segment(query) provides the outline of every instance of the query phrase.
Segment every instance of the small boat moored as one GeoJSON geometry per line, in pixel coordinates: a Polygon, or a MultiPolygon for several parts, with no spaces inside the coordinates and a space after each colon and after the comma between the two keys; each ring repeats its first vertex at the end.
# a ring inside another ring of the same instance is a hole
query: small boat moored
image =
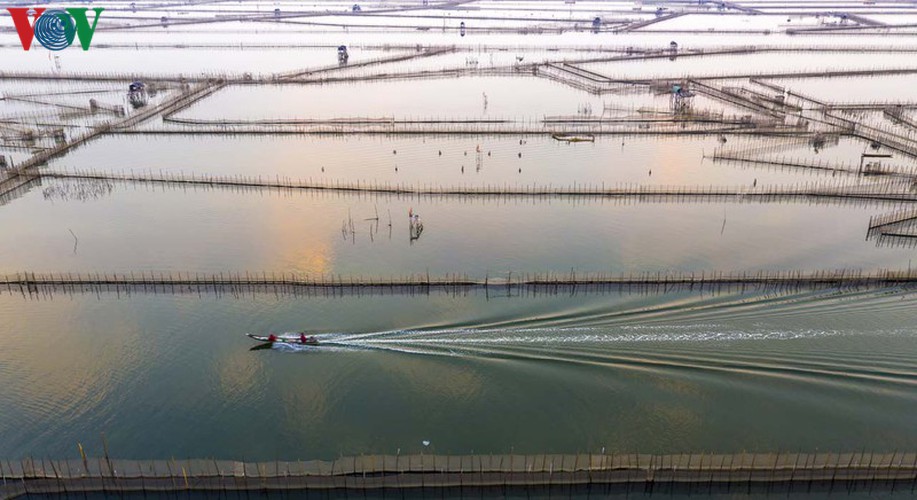
{"type": "Polygon", "coordinates": [[[571,143],[580,142],[594,142],[595,140],[594,135],[588,134],[571,134],[553,133],[552,138],[559,141],[571,143]]]}

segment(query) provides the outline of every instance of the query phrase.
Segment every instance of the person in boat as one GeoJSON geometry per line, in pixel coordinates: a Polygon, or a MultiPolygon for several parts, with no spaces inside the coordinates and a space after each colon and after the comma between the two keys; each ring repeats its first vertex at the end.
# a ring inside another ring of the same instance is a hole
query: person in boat
{"type": "Polygon", "coordinates": [[[268,337],[268,341],[273,343],[274,341],[275,343],[278,339],[278,338],[275,334],[271,333],[268,337]]]}
{"type": "Polygon", "coordinates": [[[301,331],[300,335],[300,339],[299,339],[302,344],[304,344],[308,343],[310,339],[303,333],[301,331]]]}

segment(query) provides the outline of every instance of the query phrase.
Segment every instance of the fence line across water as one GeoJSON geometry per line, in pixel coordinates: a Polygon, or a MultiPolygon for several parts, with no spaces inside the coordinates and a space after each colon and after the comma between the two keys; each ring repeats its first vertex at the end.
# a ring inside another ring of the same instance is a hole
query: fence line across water
{"type": "Polygon", "coordinates": [[[211,459],[165,460],[121,460],[108,457],[66,460],[32,459],[0,461],[0,499],[7,500],[23,496],[89,493],[123,494],[129,492],[200,492],[314,490],[434,490],[496,487],[517,489],[588,486],[593,494],[616,485],[631,485],[651,493],[654,487],[674,486],[733,487],[740,491],[765,486],[769,491],[775,486],[812,488],[813,483],[842,491],[880,488],[905,493],[914,491],[917,480],[917,452],[876,453],[863,451],[848,453],[801,453],[679,454],[655,455],[631,453],[607,454],[469,455],[360,455],[332,460],[249,462],[211,459]]]}
{"type": "Polygon", "coordinates": [[[225,176],[193,173],[147,172],[110,172],[87,170],[37,171],[31,175],[43,178],[69,179],[240,188],[258,188],[288,190],[301,190],[416,196],[544,197],[641,198],[708,198],[752,200],[799,199],[846,199],[910,203],[917,202],[917,193],[909,192],[904,184],[897,181],[864,186],[858,184],[806,182],[785,186],[704,186],[585,183],[565,185],[497,185],[437,186],[419,183],[393,183],[370,181],[332,181],[295,179],[287,177],[225,176]]]}
{"type": "Polygon", "coordinates": [[[888,176],[904,178],[913,181],[917,180],[917,169],[910,166],[884,165],[879,162],[858,165],[848,162],[837,162],[817,160],[811,160],[781,157],[762,158],[751,155],[717,151],[713,155],[708,157],[714,162],[741,164],[777,169],[792,169],[798,171],[806,171],[836,174],[837,173],[871,176],[888,176]]]}
{"type": "Polygon", "coordinates": [[[881,270],[871,273],[849,269],[810,272],[792,271],[724,272],[714,271],[686,272],[645,272],[629,274],[565,272],[487,274],[482,278],[460,273],[449,273],[431,277],[430,273],[383,277],[355,275],[313,275],[282,272],[232,272],[210,273],[144,271],[124,273],[42,273],[26,272],[0,276],[0,294],[20,295],[29,298],[38,298],[78,294],[184,294],[201,295],[208,294],[238,296],[264,294],[304,296],[464,294],[482,292],[488,296],[523,296],[607,293],[662,293],[691,290],[702,292],[747,291],[783,291],[825,289],[863,289],[889,287],[911,287],[917,284],[917,269],[895,270],[881,270]]]}

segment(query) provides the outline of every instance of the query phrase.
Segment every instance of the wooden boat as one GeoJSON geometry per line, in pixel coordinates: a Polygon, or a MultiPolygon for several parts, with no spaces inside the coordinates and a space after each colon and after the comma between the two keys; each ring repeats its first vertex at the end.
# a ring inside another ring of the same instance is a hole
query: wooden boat
{"type": "Polygon", "coordinates": [[[590,134],[567,134],[555,133],[551,135],[555,140],[567,142],[595,142],[595,137],[590,134]]]}

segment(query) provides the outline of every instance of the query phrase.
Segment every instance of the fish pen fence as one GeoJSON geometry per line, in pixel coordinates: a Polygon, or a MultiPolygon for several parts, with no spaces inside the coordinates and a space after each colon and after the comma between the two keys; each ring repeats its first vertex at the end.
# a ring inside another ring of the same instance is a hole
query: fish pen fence
{"type": "Polygon", "coordinates": [[[535,67],[531,70],[536,76],[558,82],[573,88],[597,95],[615,92],[635,84],[630,82],[617,81],[590,71],[586,71],[567,63],[546,63],[535,67]]]}
{"type": "Polygon", "coordinates": [[[13,168],[7,168],[0,179],[0,205],[5,204],[27,190],[41,178],[37,168],[50,160],[82,146],[100,136],[120,128],[129,128],[160,114],[177,112],[223,88],[226,82],[212,80],[195,86],[186,86],[156,106],[149,107],[138,113],[116,120],[104,121],[51,147],[40,150],[13,168]]]}
{"type": "Polygon", "coordinates": [[[16,178],[19,176],[5,170],[0,170],[0,197],[2,197],[8,193],[18,188],[21,184],[20,180],[16,178]]]}
{"type": "Polygon", "coordinates": [[[764,155],[775,155],[779,154],[783,155],[787,152],[791,151],[795,152],[798,148],[810,145],[813,139],[817,134],[813,132],[812,133],[795,135],[791,137],[767,137],[760,139],[749,140],[747,145],[740,144],[731,146],[720,146],[715,149],[713,153],[723,156],[728,156],[748,158],[757,158],[764,155]]]}
{"type": "Polygon", "coordinates": [[[787,96],[793,97],[805,103],[812,104],[821,107],[826,107],[829,105],[822,101],[806,95],[790,90],[788,87],[774,84],[774,83],[766,81],[756,77],[748,79],[750,83],[766,88],[776,93],[786,93],[787,96]]]}
{"type": "Polygon", "coordinates": [[[760,101],[741,94],[741,87],[718,87],[703,83],[696,79],[691,79],[688,84],[692,90],[699,93],[734,106],[769,116],[773,118],[778,118],[783,116],[783,111],[778,103],[774,101],[760,101]]]}
{"type": "Polygon", "coordinates": [[[799,271],[720,272],[647,272],[626,274],[569,272],[565,273],[508,273],[480,278],[458,273],[448,273],[434,278],[429,273],[384,277],[329,275],[307,275],[283,272],[224,272],[212,274],[185,272],[75,273],[19,273],[0,277],[0,294],[38,299],[81,294],[129,296],[136,294],[214,295],[239,297],[262,294],[305,296],[414,295],[458,295],[481,293],[487,297],[629,293],[645,293],[650,294],[689,291],[716,293],[734,291],[774,291],[779,292],[828,289],[851,290],[902,287],[910,288],[917,284],[917,269],[877,271],[873,273],[844,269],[808,273],[799,271]]]}
{"type": "Polygon", "coordinates": [[[908,191],[906,183],[890,182],[865,185],[836,182],[832,183],[814,182],[769,186],[704,186],[585,183],[562,186],[533,184],[521,185],[438,186],[426,184],[391,183],[370,181],[331,181],[282,177],[224,176],[192,173],[148,172],[109,172],[85,170],[66,171],[41,171],[34,174],[43,178],[89,180],[213,187],[317,191],[424,197],[478,197],[583,198],[684,199],[717,199],[727,201],[750,201],[842,199],[858,201],[873,201],[903,203],[917,202],[917,193],[908,191]]]}
{"type": "MultiPolygon", "coordinates": [[[[326,82],[402,79],[411,79],[431,77],[445,77],[470,74],[497,75],[532,74],[550,78],[566,74],[575,85],[584,85],[588,88],[603,90],[606,83],[633,83],[649,85],[655,82],[684,79],[684,75],[674,75],[670,78],[659,77],[618,80],[590,71],[595,81],[582,77],[583,69],[572,65],[594,62],[589,58],[577,59],[512,66],[497,66],[490,68],[447,67],[427,71],[404,70],[335,77],[309,77],[310,73],[321,74],[330,73],[389,63],[468,50],[452,46],[424,46],[422,52],[415,52],[409,56],[398,56],[334,67],[326,66],[265,75],[252,75],[247,73],[207,72],[194,75],[157,73],[73,72],[54,73],[33,71],[0,71],[0,80],[76,81],[81,82],[115,82],[120,83],[141,78],[146,81],[161,82],[205,83],[218,80],[233,84],[310,84],[326,82]],[[561,64],[569,67],[570,71],[559,68],[561,64]]],[[[690,75],[691,81],[698,83],[702,81],[747,79],[781,79],[871,77],[917,74],[917,67],[878,67],[870,69],[845,69],[821,71],[761,71],[750,73],[724,73],[690,75]]],[[[647,54],[621,59],[627,61],[666,56],[657,54],[647,54]]],[[[678,53],[669,53],[667,57],[678,57],[678,53]]]]}
{"type": "Polygon", "coordinates": [[[132,115],[120,122],[113,124],[109,130],[124,129],[132,127],[144,121],[159,115],[166,116],[177,113],[189,107],[200,100],[205,98],[222,89],[228,84],[222,80],[212,80],[193,86],[188,86],[166,101],[156,106],[148,108],[138,114],[132,115]]]}
{"type": "Polygon", "coordinates": [[[917,134],[909,130],[905,136],[895,130],[885,126],[871,126],[859,121],[850,135],[875,143],[908,156],[913,159],[917,159],[917,134]]]}
{"type": "Polygon", "coordinates": [[[35,174],[35,167],[42,165],[52,159],[79,147],[100,136],[120,128],[129,128],[160,114],[175,113],[212,94],[225,86],[225,82],[219,81],[209,81],[193,87],[189,86],[176,93],[158,105],[143,109],[141,112],[128,116],[120,120],[102,122],[83,132],[53,147],[40,151],[21,163],[8,175],[12,177],[28,177],[35,174]]]}
{"type": "Polygon", "coordinates": [[[871,77],[904,75],[917,73],[917,67],[877,67],[870,69],[846,69],[815,71],[760,71],[752,73],[728,73],[701,75],[691,75],[691,81],[710,80],[757,79],[779,79],[828,78],[871,77]]]}
{"type": "Polygon", "coordinates": [[[896,247],[913,248],[917,247],[917,232],[898,232],[884,231],[874,238],[877,247],[896,247]]]}
{"type": "Polygon", "coordinates": [[[883,115],[893,122],[909,128],[913,130],[917,130],[917,120],[905,114],[905,109],[913,109],[911,108],[906,108],[902,106],[891,105],[883,110],[883,115]]]}
{"type": "Polygon", "coordinates": [[[905,209],[886,214],[870,217],[867,240],[875,240],[878,246],[888,246],[917,247],[917,209],[905,209]]]}
{"type": "Polygon", "coordinates": [[[917,221],[917,210],[913,209],[906,209],[882,215],[871,217],[869,223],[869,230],[872,231],[881,230],[890,226],[917,221]]]}
{"type": "Polygon", "coordinates": [[[705,116],[696,117],[685,116],[656,119],[620,119],[586,120],[559,122],[528,118],[443,118],[396,119],[387,117],[363,118],[234,121],[228,120],[204,120],[169,117],[163,127],[115,131],[123,134],[156,135],[294,135],[319,134],[328,135],[359,134],[382,135],[469,135],[485,136],[514,135],[575,134],[610,135],[692,135],[737,134],[761,136],[806,134],[800,127],[737,117],[718,119],[705,116]]]}
{"type": "MultiPolygon", "coordinates": [[[[777,47],[755,46],[750,45],[746,46],[696,47],[685,49],[679,49],[675,52],[670,48],[657,48],[624,47],[617,49],[615,54],[600,57],[578,58],[567,59],[563,62],[574,62],[578,64],[637,61],[670,58],[674,56],[678,58],[697,58],[728,55],[743,55],[757,53],[782,52],[783,48],[777,47]]],[[[824,47],[826,53],[838,50],[837,47],[824,47]]],[[[787,52],[795,52],[797,48],[788,48],[787,52]]],[[[811,52],[806,47],[805,52],[811,52]]],[[[863,50],[869,50],[865,46],[863,50]]]]}
{"type": "Polygon", "coordinates": [[[626,489],[647,494],[685,488],[691,491],[733,490],[737,493],[764,490],[769,492],[825,490],[836,491],[879,490],[913,494],[917,480],[917,452],[868,453],[811,453],[672,454],[656,455],[632,453],[606,454],[470,455],[363,455],[330,460],[251,462],[212,459],[162,460],[124,460],[105,457],[67,460],[33,459],[0,461],[0,500],[10,500],[21,496],[99,493],[123,495],[127,493],[223,493],[233,491],[325,491],[388,491],[417,492],[494,488],[532,493],[559,486],[572,493],[574,487],[587,487],[586,492],[596,496],[626,489]]]}
{"type": "Polygon", "coordinates": [[[301,69],[283,73],[279,73],[272,75],[272,80],[293,80],[305,76],[310,76],[314,74],[337,71],[345,69],[361,68],[366,67],[406,61],[452,53],[456,51],[456,47],[452,47],[427,48],[407,54],[401,54],[393,56],[373,59],[352,63],[345,65],[336,65],[310,69],[301,69]]]}
{"type": "MultiPolygon", "coordinates": [[[[85,71],[78,72],[0,71],[0,80],[21,80],[123,82],[141,78],[145,81],[202,83],[216,79],[234,83],[296,81],[311,73],[319,73],[408,61],[414,59],[460,52],[520,51],[531,50],[529,46],[508,46],[504,44],[484,44],[471,46],[441,45],[415,45],[364,45],[356,47],[389,50],[403,50],[410,53],[377,58],[340,65],[318,66],[262,75],[253,75],[243,72],[211,71],[193,74],[152,72],[132,73],[85,71]]],[[[618,53],[614,56],[565,58],[541,63],[521,65],[529,71],[559,64],[585,64],[605,62],[649,60],[663,58],[681,58],[753,53],[781,52],[910,53],[917,52],[914,47],[879,47],[865,45],[846,47],[831,47],[827,46],[803,47],[763,46],[695,48],[676,51],[654,47],[629,46],[609,47],[598,46],[594,49],[582,46],[557,47],[558,51],[591,53],[600,52],[618,53]]],[[[868,69],[850,68],[822,71],[762,71],[739,74],[727,72],[694,76],[700,80],[735,79],[749,78],[758,79],[789,78],[836,78],[856,76],[883,76],[916,73],[917,68],[904,66],[890,67],[886,66],[868,69]]],[[[252,44],[240,42],[231,44],[179,44],[181,48],[236,49],[323,47],[331,48],[335,45],[319,46],[295,43],[283,44],[252,44]]],[[[175,44],[131,44],[93,44],[96,49],[152,47],[169,48],[175,44]]],[[[409,75],[416,72],[405,70],[385,73],[409,75]]],[[[597,76],[612,80],[606,76],[593,73],[597,76]]],[[[677,79],[684,75],[672,75],[677,79]]],[[[640,79],[645,83],[652,80],[640,79]]]]}
{"type": "MultiPolygon", "coordinates": [[[[169,82],[206,83],[215,79],[234,81],[233,76],[222,73],[198,73],[194,76],[179,74],[157,73],[146,73],[142,74],[134,73],[102,72],[53,72],[31,71],[0,71],[0,80],[51,81],[71,81],[83,83],[92,82],[104,82],[119,83],[130,82],[140,78],[149,83],[162,84],[169,82]]],[[[243,82],[241,76],[234,79],[243,82]]]]}
{"type": "Polygon", "coordinates": [[[855,175],[900,177],[909,180],[917,180],[917,168],[888,165],[884,165],[877,161],[857,164],[826,161],[820,159],[816,161],[786,157],[786,156],[763,158],[751,155],[716,150],[709,158],[715,162],[740,164],[763,167],[773,169],[803,171],[808,171],[816,173],[828,173],[832,174],[839,173],[855,175]]]}
{"type": "Polygon", "coordinates": [[[25,177],[21,176],[17,176],[0,182],[0,206],[5,205],[27,193],[33,187],[41,185],[41,178],[34,176],[25,177]]]}
{"type": "MultiPolygon", "coordinates": [[[[330,75],[306,76],[273,80],[264,83],[290,85],[305,85],[383,81],[457,78],[464,76],[532,76],[534,65],[479,67],[457,66],[444,66],[438,69],[418,70],[390,71],[349,74],[338,74],[332,73],[330,75]]],[[[339,73],[344,73],[347,68],[343,67],[339,73]]]]}
{"type": "MultiPolygon", "coordinates": [[[[233,193],[266,195],[285,198],[296,197],[311,199],[327,199],[369,201],[419,201],[459,203],[466,204],[529,205],[561,203],[577,206],[598,204],[602,205],[621,206],[653,204],[803,204],[811,206],[845,206],[872,209],[879,207],[895,207],[913,203],[897,197],[837,197],[797,195],[785,196],[781,195],[748,197],[741,194],[707,196],[697,192],[689,194],[674,192],[667,195],[639,193],[612,196],[583,194],[525,194],[490,194],[486,195],[402,193],[324,189],[317,190],[276,187],[196,183],[166,183],[108,179],[53,178],[36,176],[28,186],[44,186],[42,193],[46,199],[97,199],[123,191],[142,191],[151,192],[180,191],[186,193],[225,191],[233,193]]],[[[0,199],[12,200],[25,194],[29,189],[20,189],[0,199]]],[[[583,188],[591,188],[594,184],[584,183],[583,188]]],[[[749,185],[740,189],[753,189],[749,185]]],[[[335,181],[325,181],[331,184],[335,181]]]]}

